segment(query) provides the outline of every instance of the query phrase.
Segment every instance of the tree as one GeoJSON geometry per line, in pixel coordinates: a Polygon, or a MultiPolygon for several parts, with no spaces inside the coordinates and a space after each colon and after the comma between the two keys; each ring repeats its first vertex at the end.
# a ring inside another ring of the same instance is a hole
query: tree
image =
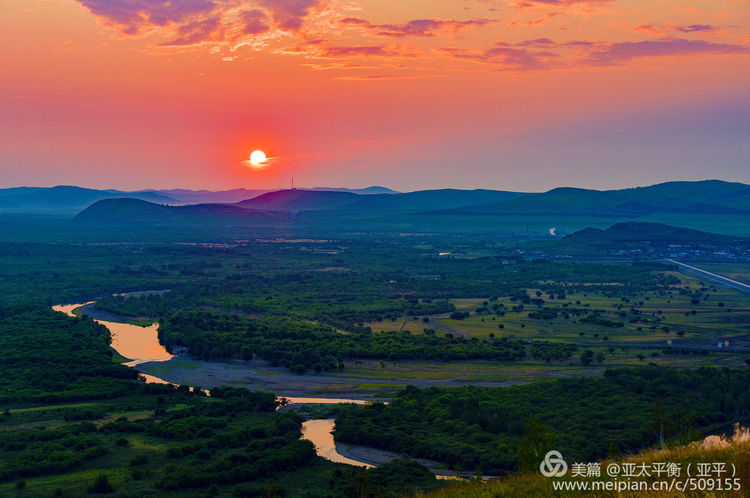
{"type": "Polygon", "coordinates": [[[600,351],[596,354],[596,358],[599,364],[603,363],[604,359],[605,359],[604,354],[604,353],[600,351]]]}
{"type": "Polygon", "coordinates": [[[582,352],[580,356],[580,362],[585,366],[587,366],[591,364],[594,357],[594,352],[588,349],[582,352]]]}
{"type": "Polygon", "coordinates": [[[115,490],[108,478],[106,474],[99,474],[96,478],[93,484],[87,489],[91,493],[110,493],[115,490]]]}
{"type": "Polygon", "coordinates": [[[523,472],[535,472],[541,462],[544,455],[553,448],[554,441],[554,437],[547,427],[542,424],[535,418],[529,418],[526,423],[522,441],[517,450],[517,457],[519,470],[523,472]]]}
{"type": "Polygon", "coordinates": [[[365,471],[361,468],[359,468],[352,477],[351,484],[350,484],[352,491],[353,496],[357,498],[368,498],[370,495],[370,490],[371,488],[370,484],[369,479],[365,471]]]}

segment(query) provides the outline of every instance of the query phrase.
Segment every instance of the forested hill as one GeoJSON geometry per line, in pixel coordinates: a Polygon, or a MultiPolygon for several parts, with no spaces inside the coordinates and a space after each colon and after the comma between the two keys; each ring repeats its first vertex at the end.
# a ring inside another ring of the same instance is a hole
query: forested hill
{"type": "Polygon", "coordinates": [[[442,210],[434,214],[453,215],[463,214],[484,215],[550,215],[609,216],[634,218],[657,213],[750,214],[750,186],[740,183],[733,183],[714,180],[693,182],[670,182],[644,187],[615,190],[595,190],[565,187],[553,189],[547,192],[525,196],[497,203],[442,210]]]}
{"type": "Polygon", "coordinates": [[[707,247],[742,244],[750,246],[750,239],[717,234],[677,227],[656,223],[632,222],[616,224],[605,230],[590,228],[585,229],[566,236],[562,241],[572,244],[621,244],[642,243],[646,242],[654,244],[680,244],[703,245],[707,247]]]}
{"type": "Polygon", "coordinates": [[[199,224],[274,225],[283,224],[289,222],[289,215],[285,213],[276,213],[251,209],[244,209],[238,206],[223,204],[203,204],[180,206],[169,206],[152,203],[137,199],[126,198],[100,200],[80,212],[75,218],[78,223],[93,224],[106,224],[110,223],[119,224],[199,224]]]}
{"type": "Polygon", "coordinates": [[[656,223],[627,222],[616,224],[604,230],[593,228],[586,228],[556,240],[531,245],[542,249],[548,254],[563,254],[583,256],[618,257],[616,256],[649,259],[667,258],[676,256],[693,258],[695,257],[710,258],[720,254],[724,257],[741,258],[745,255],[750,255],[750,239],[741,237],[724,235],[677,227],[656,223]]]}

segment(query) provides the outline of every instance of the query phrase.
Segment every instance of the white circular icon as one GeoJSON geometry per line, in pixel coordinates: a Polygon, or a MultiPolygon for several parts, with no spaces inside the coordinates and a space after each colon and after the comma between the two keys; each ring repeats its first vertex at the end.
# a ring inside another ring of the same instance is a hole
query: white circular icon
{"type": "Polygon", "coordinates": [[[560,452],[556,450],[550,450],[545,456],[540,465],[540,472],[546,477],[562,477],[567,473],[568,467],[560,452]]]}

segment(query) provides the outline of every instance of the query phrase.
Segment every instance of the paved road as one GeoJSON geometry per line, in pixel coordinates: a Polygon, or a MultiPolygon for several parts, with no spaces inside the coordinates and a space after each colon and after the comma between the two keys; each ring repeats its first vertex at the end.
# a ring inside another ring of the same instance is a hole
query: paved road
{"type": "Polygon", "coordinates": [[[736,289],[745,292],[750,293],[750,285],[719,275],[680,262],[672,259],[665,259],[664,261],[674,264],[681,270],[687,273],[697,276],[724,286],[736,289]]]}

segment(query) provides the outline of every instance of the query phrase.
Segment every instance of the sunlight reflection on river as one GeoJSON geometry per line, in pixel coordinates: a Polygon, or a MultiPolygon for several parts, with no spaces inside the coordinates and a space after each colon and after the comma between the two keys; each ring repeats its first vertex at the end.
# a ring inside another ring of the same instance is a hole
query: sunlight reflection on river
{"type": "MultiPolygon", "coordinates": [[[[111,346],[122,356],[130,360],[125,365],[134,367],[142,363],[153,361],[157,362],[166,361],[174,357],[158,341],[158,322],[146,327],[125,323],[114,322],[95,319],[95,321],[107,327],[110,331],[112,342],[111,346]]],[[[92,303],[88,303],[53,306],[53,310],[62,312],[69,316],[77,316],[72,312],[78,308],[92,303]]]]}
{"type": "MultiPolygon", "coordinates": [[[[107,327],[110,331],[112,338],[112,348],[122,356],[130,360],[123,364],[133,367],[145,362],[161,362],[170,360],[174,357],[158,342],[158,323],[146,327],[125,323],[100,320],[94,320],[107,327]]],[[[333,462],[369,468],[373,465],[347,458],[337,452],[332,432],[335,424],[334,419],[313,419],[305,421],[302,425],[302,439],[310,440],[315,446],[317,455],[333,462]]],[[[369,402],[365,400],[334,398],[300,397],[280,397],[279,400],[286,405],[297,404],[333,404],[346,403],[362,405],[369,402]]],[[[74,309],[94,303],[87,303],[53,306],[52,310],[64,313],[75,318],[74,309]]],[[[151,375],[139,373],[145,382],[168,384],[164,379],[151,375]]]]}

